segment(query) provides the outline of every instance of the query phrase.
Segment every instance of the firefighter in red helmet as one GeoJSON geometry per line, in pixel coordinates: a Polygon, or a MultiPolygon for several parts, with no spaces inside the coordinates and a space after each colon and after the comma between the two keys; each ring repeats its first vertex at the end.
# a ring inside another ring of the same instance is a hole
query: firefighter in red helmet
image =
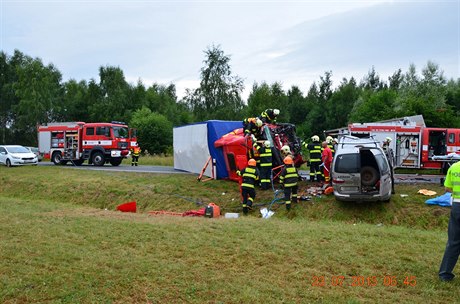
{"type": "Polygon", "coordinates": [[[284,190],[285,197],[284,198],[286,206],[286,210],[290,211],[291,207],[291,199],[293,202],[297,202],[297,191],[298,187],[297,184],[299,179],[299,175],[294,165],[293,159],[287,155],[283,161],[285,165],[280,175],[280,183],[284,190]]]}

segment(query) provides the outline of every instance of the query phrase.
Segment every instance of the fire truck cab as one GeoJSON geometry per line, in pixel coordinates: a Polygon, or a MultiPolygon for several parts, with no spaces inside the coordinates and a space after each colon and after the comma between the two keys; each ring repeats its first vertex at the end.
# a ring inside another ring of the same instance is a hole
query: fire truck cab
{"type": "Polygon", "coordinates": [[[394,152],[394,161],[395,167],[437,169],[441,169],[445,172],[451,163],[457,161],[447,157],[450,154],[460,154],[460,129],[450,128],[438,128],[426,127],[422,117],[418,114],[417,116],[409,117],[388,121],[369,123],[355,123],[348,125],[347,134],[359,137],[366,137],[371,136],[377,141],[381,143],[389,136],[392,140],[389,146],[394,152]]]}
{"type": "Polygon", "coordinates": [[[129,129],[127,125],[122,122],[114,121],[110,123],[93,123],[75,122],[49,123],[38,128],[39,144],[39,150],[56,165],[64,165],[70,162],[75,165],[80,166],[86,159],[90,165],[103,166],[106,162],[116,166],[121,164],[122,160],[130,154],[130,149],[137,145],[136,129],[129,129]]]}

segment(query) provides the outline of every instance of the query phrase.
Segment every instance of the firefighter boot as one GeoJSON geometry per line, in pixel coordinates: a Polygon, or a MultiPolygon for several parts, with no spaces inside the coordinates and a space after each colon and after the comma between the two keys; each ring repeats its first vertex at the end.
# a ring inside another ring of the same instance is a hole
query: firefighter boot
{"type": "Polygon", "coordinates": [[[291,207],[291,203],[290,202],[286,202],[286,210],[289,211],[290,211],[291,207]]]}
{"type": "Polygon", "coordinates": [[[243,214],[246,215],[248,214],[248,207],[243,207],[243,214]]]}

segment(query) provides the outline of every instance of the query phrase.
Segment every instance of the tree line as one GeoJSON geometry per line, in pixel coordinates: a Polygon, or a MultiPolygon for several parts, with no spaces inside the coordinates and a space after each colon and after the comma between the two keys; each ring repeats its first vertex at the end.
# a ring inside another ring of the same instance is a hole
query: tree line
{"type": "Polygon", "coordinates": [[[123,72],[118,66],[99,66],[99,79],[63,81],[61,72],[52,64],[44,64],[40,58],[34,58],[17,50],[11,55],[0,51],[0,142],[6,144],[37,145],[37,126],[49,122],[72,121],[98,122],[123,121],[139,130],[139,144],[151,153],[171,152],[173,127],[209,119],[236,120],[259,115],[266,108],[279,108],[281,113],[277,121],[295,123],[299,137],[307,138],[315,134],[322,135],[323,131],[343,127],[352,122],[368,122],[420,114],[424,116],[427,125],[434,127],[460,127],[460,123],[457,119],[460,109],[460,79],[447,79],[438,65],[429,60],[419,73],[414,65],[410,65],[407,71],[397,70],[387,79],[381,79],[373,67],[362,79],[344,78],[335,86],[332,81],[332,71],[327,71],[308,87],[294,85],[285,91],[281,82],[270,83],[262,82],[253,84],[247,102],[243,101],[244,80],[231,72],[230,57],[218,46],[210,46],[204,52],[203,66],[200,72],[200,86],[195,89],[187,89],[184,97],[179,99],[174,84],[165,85],[155,83],[148,87],[139,81],[135,84],[127,82],[123,72]]]}

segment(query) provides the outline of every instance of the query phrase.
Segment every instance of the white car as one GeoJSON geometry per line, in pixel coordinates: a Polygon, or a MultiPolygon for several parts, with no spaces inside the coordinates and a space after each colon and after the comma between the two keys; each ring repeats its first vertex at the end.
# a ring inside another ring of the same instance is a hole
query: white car
{"type": "Polygon", "coordinates": [[[38,165],[38,160],[37,156],[26,148],[22,146],[16,145],[4,145],[0,147],[0,164],[4,164],[8,167],[22,165],[38,165]]]}

